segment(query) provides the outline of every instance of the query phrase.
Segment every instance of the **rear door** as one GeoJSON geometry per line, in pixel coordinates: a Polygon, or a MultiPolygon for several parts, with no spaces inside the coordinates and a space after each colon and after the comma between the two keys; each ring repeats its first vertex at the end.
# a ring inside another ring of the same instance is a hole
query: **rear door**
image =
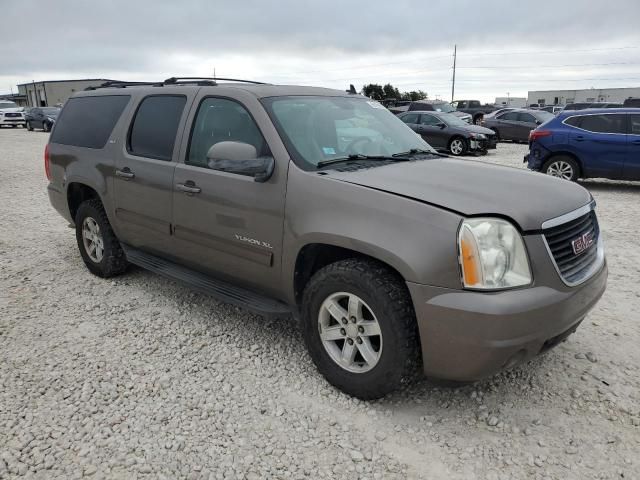
{"type": "Polygon", "coordinates": [[[588,114],[580,115],[580,121],[576,125],[578,129],[572,129],[570,136],[570,144],[578,153],[587,177],[621,178],[629,147],[627,143],[627,119],[625,114],[614,114],[602,113],[600,114],[588,114]]]}
{"type": "Polygon", "coordinates": [[[447,147],[449,134],[446,126],[442,129],[439,125],[445,124],[440,119],[433,115],[429,114],[421,114],[420,118],[420,122],[417,127],[417,131],[427,143],[429,143],[432,147],[440,149],[447,147]]]}
{"type": "Polygon", "coordinates": [[[214,144],[226,141],[244,142],[254,146],[259,156],[271,156],[273,151],[264,138],[276,138],[277,134],[263,107],[255,96],[234,89],[228,92],[226,97],[201,94],[196,100],[188,122],[190,132],[183,142],[180,155],[184,162],[178,164],[175,171],[173,198],[174,253],[183,263],[204,272],[260,292],[278,294],[281,267],[285,191],[289,156],[279,153],[273,175],[264,183],[255,182],[254,177],[211,169],[206,154],[214,144]]]}
{"type": "Polygon", "coordinates": [[[518,112],[516,132],[515,132],[516,140],[524,141],[528,141],[529,135],[531,131],[537,127],[537,120],[535,116],[529,113],[525,112],[518,112]]]}
{"type": "Polygon", "coordinates": [[[628,155],[624,167],[623,178],[630,180],[640,180],[640,113],[638,114],[629,114],[628,117],[629,122],[628,149],[628,155]]]}
{"type": "Polygon", "coordinates": [[[33,128],[43,128],[43,124],[44,116],[42,110],[39,108],[34,108],[31,112],[32,119],[30,122],[33,128]]]}
{"type": "Polygon", "coordinates": [[[158,254],[170,253],[171,245],[170,227],[171,221],[173,178],[178,152],[176,139],[180,125],[186,121],[187,107],[193,99],[194,91],[181,90],[170,94],[164,87],[161,94],[147,95],[140,99],[127,130],[120,154],[116,160],[114,179],[115,201],[115,214],[119,235],[122,241],[132,246],[158,254]]]}

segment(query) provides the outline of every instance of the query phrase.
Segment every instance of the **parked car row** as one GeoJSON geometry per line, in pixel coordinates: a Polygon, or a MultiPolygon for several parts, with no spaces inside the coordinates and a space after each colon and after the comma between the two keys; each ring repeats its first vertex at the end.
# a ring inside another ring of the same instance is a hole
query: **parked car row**
{"type": "Polygon", "coordinates": [[[61,110],[59,107],[19,107],[15,102],[3,100],[0,100],[0,126],[10,126],[14,128],[20,126],[26,128],[30,131],[36,129],[40,129],[46,132],[51,131],[61,110]]]}
{"type": "Polygon", "coordinates": [[[507,140],[511,140],[515,142],[528,142],[530,132],[542,124],[554,118],[553,114],[542,110],[522,109],[511,109],[492,116],[488,116],[483,119],[482,125],[492,130],[495,134],[498,141],[507,140]]]}

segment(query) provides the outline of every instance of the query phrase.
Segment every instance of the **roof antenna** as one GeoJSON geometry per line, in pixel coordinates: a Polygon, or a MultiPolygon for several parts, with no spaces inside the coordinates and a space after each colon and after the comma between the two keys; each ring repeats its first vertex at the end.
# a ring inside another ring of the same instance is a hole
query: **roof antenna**
{"type": "Polygon", "coordinates": [[[357,92],[353,84],[350,84],[350,86],[348,90],[345,91],[348,93],[353,94],[357,94],[357,92]]]}

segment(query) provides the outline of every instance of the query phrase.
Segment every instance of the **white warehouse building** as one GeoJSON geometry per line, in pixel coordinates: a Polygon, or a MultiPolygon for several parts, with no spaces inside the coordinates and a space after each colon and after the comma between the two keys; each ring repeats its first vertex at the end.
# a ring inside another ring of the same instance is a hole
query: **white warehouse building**
{"type": "Polygon", "coordinates": [[[628,98],[640,98],[640,87],[632,88],[611,88],[599,89],[563,90],[533,91],[528,92],[527,104],[554,105],[562,105],[579,102],[606,102],[621,103],[628,98]]]}

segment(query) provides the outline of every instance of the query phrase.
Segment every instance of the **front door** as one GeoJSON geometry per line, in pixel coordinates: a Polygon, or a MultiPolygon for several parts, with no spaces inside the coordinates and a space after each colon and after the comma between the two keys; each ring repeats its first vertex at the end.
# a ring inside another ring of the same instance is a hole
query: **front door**
{"type": "Polygon", "coordinates": [[[185,112],[190,95],[186,93],[177,95],[150,95],[143,98],[138,105],[130,126],[123,141],[122,152],[116,160],[114,183],[115,218],[118,235],[123,242],[135,247],[158,254],[168,253],[171,248],[170,226],[171,218],[173,179],[177,156],[176,139],[180,124],[184,122],[185,112]]]}
{"type": "Polygon", "coordinates": [[[428,143],[433,147],[437,149],[446,149],[448,146],[449,133],[445,123],[435,116],[430,114],[426,114],[422,113],[420,117],[420,122],[417,127],[417,131],[423,138],[428,143]]]}
{"type": "Polygon", "coordinates": [[[628,149],[628,154],[625,162],[623,178],[630,180],[640,180],[640,114],[628,114],[629,122],[628,149]]]}
{"type": "Polygon", "coordinates": [[[572,130],[570,137],[570,143],[579,156],[588,177],[621,178],[628,152],[626,114],[586,114],[581,116],[578,126],[579,130],[572,130]]]}
{"type": "Polygon", "coordinates": [[[510,140],[517,139],[517,130],[519,126],[518,117],[518,113],[513,111],[508,111],[498,116],[497,119],[499,121],[497,127],[500,138],[504,140],[510,140]]]}
{"type": "Polygon", "coordinates": [[[252,104],[252,111],[240,101],[229,98],[203,96],[197,99],[198,107],[191,116],[191,131],[188,144],[182,147],[184,163],[179,163],[175,170],[173,199],[174,253],[186,264],[201,271],[264,293],[278,293],[280,276],[285,192],[288,158],[281,158],[280,167],[276,166],[274,173],[268,181],[259,184],[253,177],[211,169],[207,158],[209,149],[217,143],[227,141],[243,142],[254,146],[260,156],[272,155],[262,133],[270,125],[262,106],[252,104]],[[254,119],[259,117],[260,125],[254,119]]]}

